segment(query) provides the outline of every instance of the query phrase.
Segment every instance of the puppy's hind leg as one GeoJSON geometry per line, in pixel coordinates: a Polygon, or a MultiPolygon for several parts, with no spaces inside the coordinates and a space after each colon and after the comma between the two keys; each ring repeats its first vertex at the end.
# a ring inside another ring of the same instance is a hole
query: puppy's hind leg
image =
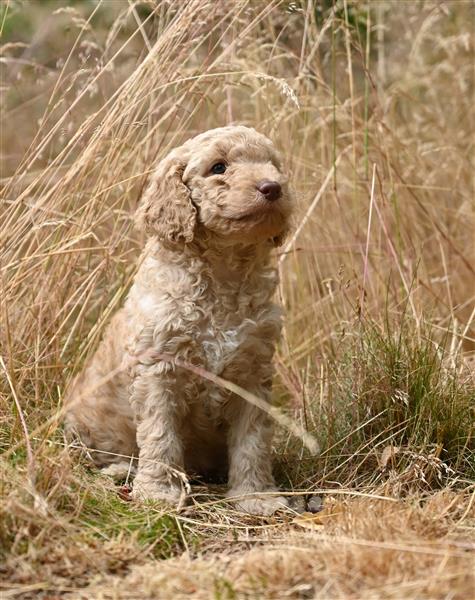
{"type": "Polygon", "coordinates": [[[133,457],[130,461],[122,461],[117,463],[113,463],[108,466],[101,469],[102,474],[106,475],[117,481],[127,480],[131,477],[135,476],[137,470],[136,461],[133,457]]]}
{"type": "Polygon", "coordinates": [[[65,401],[66,414],[65,421],[65,432],[66,438],[70,443],[70,447],[80,447],[98,468],[111,467],[110,474],[125,470],[126,476],[131,462],[139,456],[136,441],[136,427],[134,422],[131,408],[125,395],[105,393],[109,390],[98,389],[95,394],[87,394],[85,386],[76,385],[65,401]],[[115,465],[125,463],[120,469],[115,465]]]}

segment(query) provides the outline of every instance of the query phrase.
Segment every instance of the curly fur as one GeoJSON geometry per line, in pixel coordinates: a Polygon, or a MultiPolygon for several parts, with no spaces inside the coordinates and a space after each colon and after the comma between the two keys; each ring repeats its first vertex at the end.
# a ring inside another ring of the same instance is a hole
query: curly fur
{"type": "Polygon", "coordinates": [[[67,427],[77,433],[90,449],[96,464],[116,474],[129,465],[121,456],[138,456],[138,466],[133,488],[133,496],[178,502],[182,491],[177,471],[205,475],[228,473],[229,496],[255,495],[238,501],[241,510],[268,515],[287,502],[281,497],[255,496],[256,492],[276,491],[271,469],[272,426],[267,415],[247,402],[186,370],[160,360],[140,359],[150,352],[170,354],[238,384],[262,398],[270,400],[273,352],[281,330],[281,310],[271,302],[277,282],[276,270],[270,265],[270,252],[286,232],[292,204],[290,191],[277,153],[269,139],[253,130],[239,125],[207,131],[172,151],[157,167],[137,209],[136,222],[149,236],[137,274],[123,308],[114,316],[93,358],[73,383],[66,397],[67,427]],[[277,181],[283,190],[280,199],[271,202],[256,188],[262,180],[277,181]],[[217,162],[226,162],[226,173],[215,175],[209,170],[217,162]],[[120,369],[130,357],[137,357],[134,368],[120,369]]]}

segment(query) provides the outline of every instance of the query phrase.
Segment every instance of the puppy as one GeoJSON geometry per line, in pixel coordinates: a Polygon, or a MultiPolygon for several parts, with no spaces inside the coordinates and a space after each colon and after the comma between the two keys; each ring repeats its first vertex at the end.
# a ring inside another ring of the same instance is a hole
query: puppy
{"type": "Polygon", "coordinates": [[[277,283],[277,272],[271,265],[270,250],[280,243],[287,230],[292,209],[291,192],[277,152],[270,140],[249,127],[233,126],[210,130],[187,141],[159,163],[139,204],[135,222],[149,237],[134,281],[122,310],[115,314],[94,356],[75,380],[66,396],[66,425],[88,446],[97,465],[117,474],[128,471],[131,457],[139,457],[132,495],[138,499],[160,499],[176,504],[182,496],[182,473],[210,475],[228,472],[229,494],[241,510],[256,514],[270,514],[286,504],[285,498],[258,493],[276,491],[271,466],[272,424],[267,414],[236,395],[182,366],[191,364],[236,384],[269,403],[273,371],[272,359],[281,328],[281,310],[271,302],[277,283]]]}

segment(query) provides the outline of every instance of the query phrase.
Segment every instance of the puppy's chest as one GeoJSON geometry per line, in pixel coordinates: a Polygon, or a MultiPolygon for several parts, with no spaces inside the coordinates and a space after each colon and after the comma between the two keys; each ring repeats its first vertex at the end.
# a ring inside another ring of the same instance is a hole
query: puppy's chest
{"type": "Polygon", "coordinates": [[[203,363],[207,369],[216,374],[220,374],[228,363],[240,353],[243,347],[250,336],[254,337],[256,333],[252,323],[243,322],[230,326],[228,322],[218,326],[211,318],[204,323],[199,335],[195,341],[195,350],[199,355],[198,360],[203,363]]]}
{"type": "Polygon", "coordinates": [[[209,280],[188,278],[178,279],[174,287],[167,279],[162,289],[153,291],[132,290],[127,303],[128,314],[135,324],[135,340],[131,342],[137,352],[152,347],[157,351],[167,353],[202,366],[215,374],[244,373],[252,369],[257,360],[259,364],[271,360],[276,340],[279,336],[281,324],[281,310],[270,301],[274,288],[274,277],[263,276],[244,285],[240,282],[217,283],[209,280]]]}
{"type": "Polygon", "coordinates": [[[270,359],[280,332],[280,311],[275,305],[269,305],[243,315],[231,313],[225,316],[210,313],[201,326],[199,335],[196,340],[196,351],[199,355],[198,359],[207,369],[216,374],[223,374],[227,368],[235,364],[239,364],[242,371],[250,370],[256,360],[270,359]]]}

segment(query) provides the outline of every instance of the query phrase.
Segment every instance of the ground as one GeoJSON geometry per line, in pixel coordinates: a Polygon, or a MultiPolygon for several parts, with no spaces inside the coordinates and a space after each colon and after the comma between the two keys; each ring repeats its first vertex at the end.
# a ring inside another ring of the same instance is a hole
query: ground
{"type": "Polygon", "coordinates": [[[473,230],[475,98],[472,2],[449,0],[358,2],[351,0],[284,0],[92,2],[6,0],[0,8],[1,47],[0,216],[0,597],[4,598],[322,598],[468,599],[474,596],[475,503],[474,260],[473,230]],[[117,484],[91,468],[86,451],[66,447],[62,426],[62,401],[66,387],[95,349],[106,324],[128,291],[143,242],[133,228],[133,212],[153,165],[173,147],[200,131],[234,122],[252,126],[270,137],[281,151],[296,193],[296,216],[291,235],[275,253],[281,281],[276,299],[285,311],[283,336],[275,357],[274,403],[286,417],[277,424],[273,467],[281,490],[322,510],[313,515],[291,510],[266,519],[238,514],[223,498],[223,488],[195,485],[190,503],[179,512],[166,506],[131,503],[125,482],[117,484]],[[319,442],[320,455],[308,450],[302,430],[319,442]]]}

